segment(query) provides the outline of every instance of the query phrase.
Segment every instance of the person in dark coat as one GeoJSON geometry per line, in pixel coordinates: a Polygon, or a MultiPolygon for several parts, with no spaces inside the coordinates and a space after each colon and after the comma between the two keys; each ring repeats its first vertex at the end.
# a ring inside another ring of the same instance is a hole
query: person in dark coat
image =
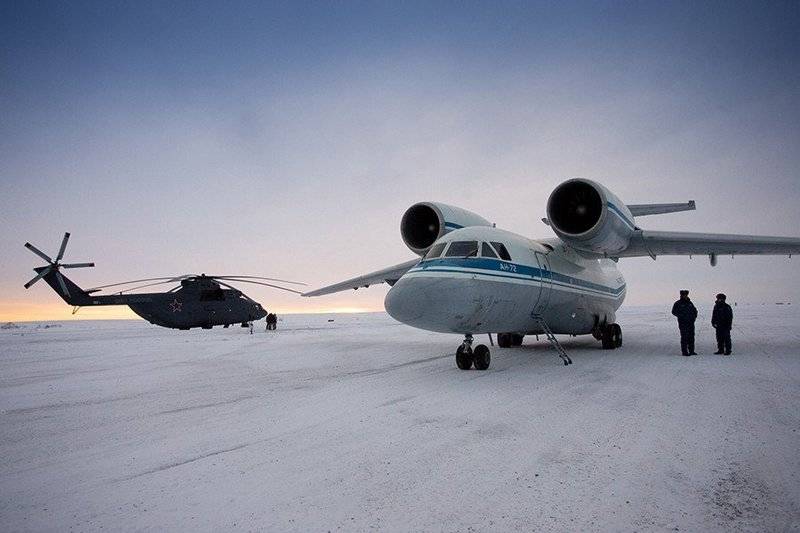
{"type": "Polygon", "coordinates": [[[712,317],[712,325],[716,331],[716,338],[718,347],[717,354],[731,355],[731,334],[733,315],[731,306],[726,303],[726,295],[721,293],[717,295],[712,317]]]}
{"type": "Polygon", "coordinates": [[[694,346],[695,342],[695,329],[694,325],[698,312],[688,296],[689,290],[680,290],[680,299],[674,303],[672,310],[672,314],[677,317],[680,334],[680,338],[682,355],[687,356],[696,355],[694,346]]]}

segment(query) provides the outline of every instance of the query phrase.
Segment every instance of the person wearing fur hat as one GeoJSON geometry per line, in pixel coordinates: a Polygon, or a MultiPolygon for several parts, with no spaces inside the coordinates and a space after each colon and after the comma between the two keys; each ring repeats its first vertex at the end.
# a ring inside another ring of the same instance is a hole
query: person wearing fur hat
{"type": "Polygon", "coordinates": [[[680,290],[680,299],[674,303],[672,310],[672,314],[677,317],[680,334],[681,351],[683,356],[697,355],[695,352],[695,321],[697,317],[697,310],[689,298],[689,290],[680,290]]]}
{"type": "Polygon", "coordinates": [[[716,354],[731,355],[731,334],[733,315],[731,306],[726,303],[726,295],[721,293],[717,295],[715,304],[712,315],[712,325],[716,331],[716,337],[718,348],[716,354]]]}

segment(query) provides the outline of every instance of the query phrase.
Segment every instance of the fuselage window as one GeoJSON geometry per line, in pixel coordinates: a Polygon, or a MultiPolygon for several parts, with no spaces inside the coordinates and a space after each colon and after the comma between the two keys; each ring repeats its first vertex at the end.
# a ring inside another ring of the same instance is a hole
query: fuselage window
{"type": "Polygon", "coordinates": [[[478,241],[453,241],[450,245],[445,255],[447,257],[468,257],[477,256],[478,250],[478,241]]]}
{"type": "Polygon", "coordinates": [[[489,243],[483,242],[482,245],[482,249],[481,253],[482,257],[497,258],[496,254],[492,249],[489,243]]]}
{"type": "Polygon", "coordinates": [[[429,259],[438,258],[442,253],[447,243],[438,243],[433,246],[428,252],[425,256],[425,259],[429,259]]]}
{"type": "Polygon", "coordinates": [[[500,258],[507,261],[512,261],[511,257],[505,245],[501,243],[497,242],[492,242],[491,244],[497,252],[500,258]]]}

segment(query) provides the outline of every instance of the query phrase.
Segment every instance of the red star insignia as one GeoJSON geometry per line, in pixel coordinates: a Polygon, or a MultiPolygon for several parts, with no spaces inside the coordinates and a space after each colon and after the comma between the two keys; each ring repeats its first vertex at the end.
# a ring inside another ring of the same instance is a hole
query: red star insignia
{"type": "Polygon", "coordinates": [[[174,299],[174,301],[168,304],[171,308],[173,313],[178,312],[180,312],[182,307],[182,302],[181,302],[176,299],[174,299]]]}

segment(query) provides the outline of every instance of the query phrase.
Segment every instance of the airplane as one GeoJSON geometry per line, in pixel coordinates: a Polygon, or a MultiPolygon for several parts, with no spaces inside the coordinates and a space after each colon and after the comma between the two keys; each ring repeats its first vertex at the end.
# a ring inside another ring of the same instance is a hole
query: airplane
{"type": "Polygon", "coordinates": [[[25,243],[25,247],[46,261],[49,265],[33,269],[38,274],[23,286],[27,289],[43,278],[63,300],[77,309],[84,306],[127,305],[136,314],[153,324],[163,327],[184,330],[195,328],[210,329],[214,326],[221,325],[226,328],[233,324],[241,324],[243,328],[268,315],[262,306],[228,283],[252,283],[299,294],[299,291],[264,282],[269,281],[302,285],[296,282],[253,276],[225,276],[197,274],[141,279],[101,286],[86,290],[79,287],[62,273],[61,269],[93,267],[95,263],[61,263],[71,233],[65,233],[56,259],[52,259],[30,243],[25,243]],[[180,283],[166,292],[123,294],[128,292],[156,285],[180,283]],[[120,290],[112,294],[96,295],[100,290],[152,281],[147,284],[120,290]]]}
{"type": "Polygon", "coordinates": [[[521,345],[525,335],[545,335],[566,365],[572,362],[554,334],[591,335],[602,343],[603,350],[622,347],[622,329],[616,322],[616,313],[626,297],[626,282],[616,263],[623,258],[666,255],[708,255],[711,265],[716,266],[719,255],[789,255],[800,252],[800,238],[655,231],[640,228],[635,217],[695,210],[695,202],[627,205],[604,186],[588,179],[570,179],[557,186],[549,196],[543,221],[555,232],[555,238],[533,239],[500,229],[476,213],[437,202],[420,202],[407,209],[401,220],[401,237],[408,248],[421,257],[303,294],[314,297],[385,282],[391,286],[383,304],[389,315],[400,322],[424,330],[465,335],[455,357],[458,369],[486,370],[491,364],[490,349],[481,343],[473,348],[473,334],[489,334],[496,333],[500,348],[521,345]]]}

